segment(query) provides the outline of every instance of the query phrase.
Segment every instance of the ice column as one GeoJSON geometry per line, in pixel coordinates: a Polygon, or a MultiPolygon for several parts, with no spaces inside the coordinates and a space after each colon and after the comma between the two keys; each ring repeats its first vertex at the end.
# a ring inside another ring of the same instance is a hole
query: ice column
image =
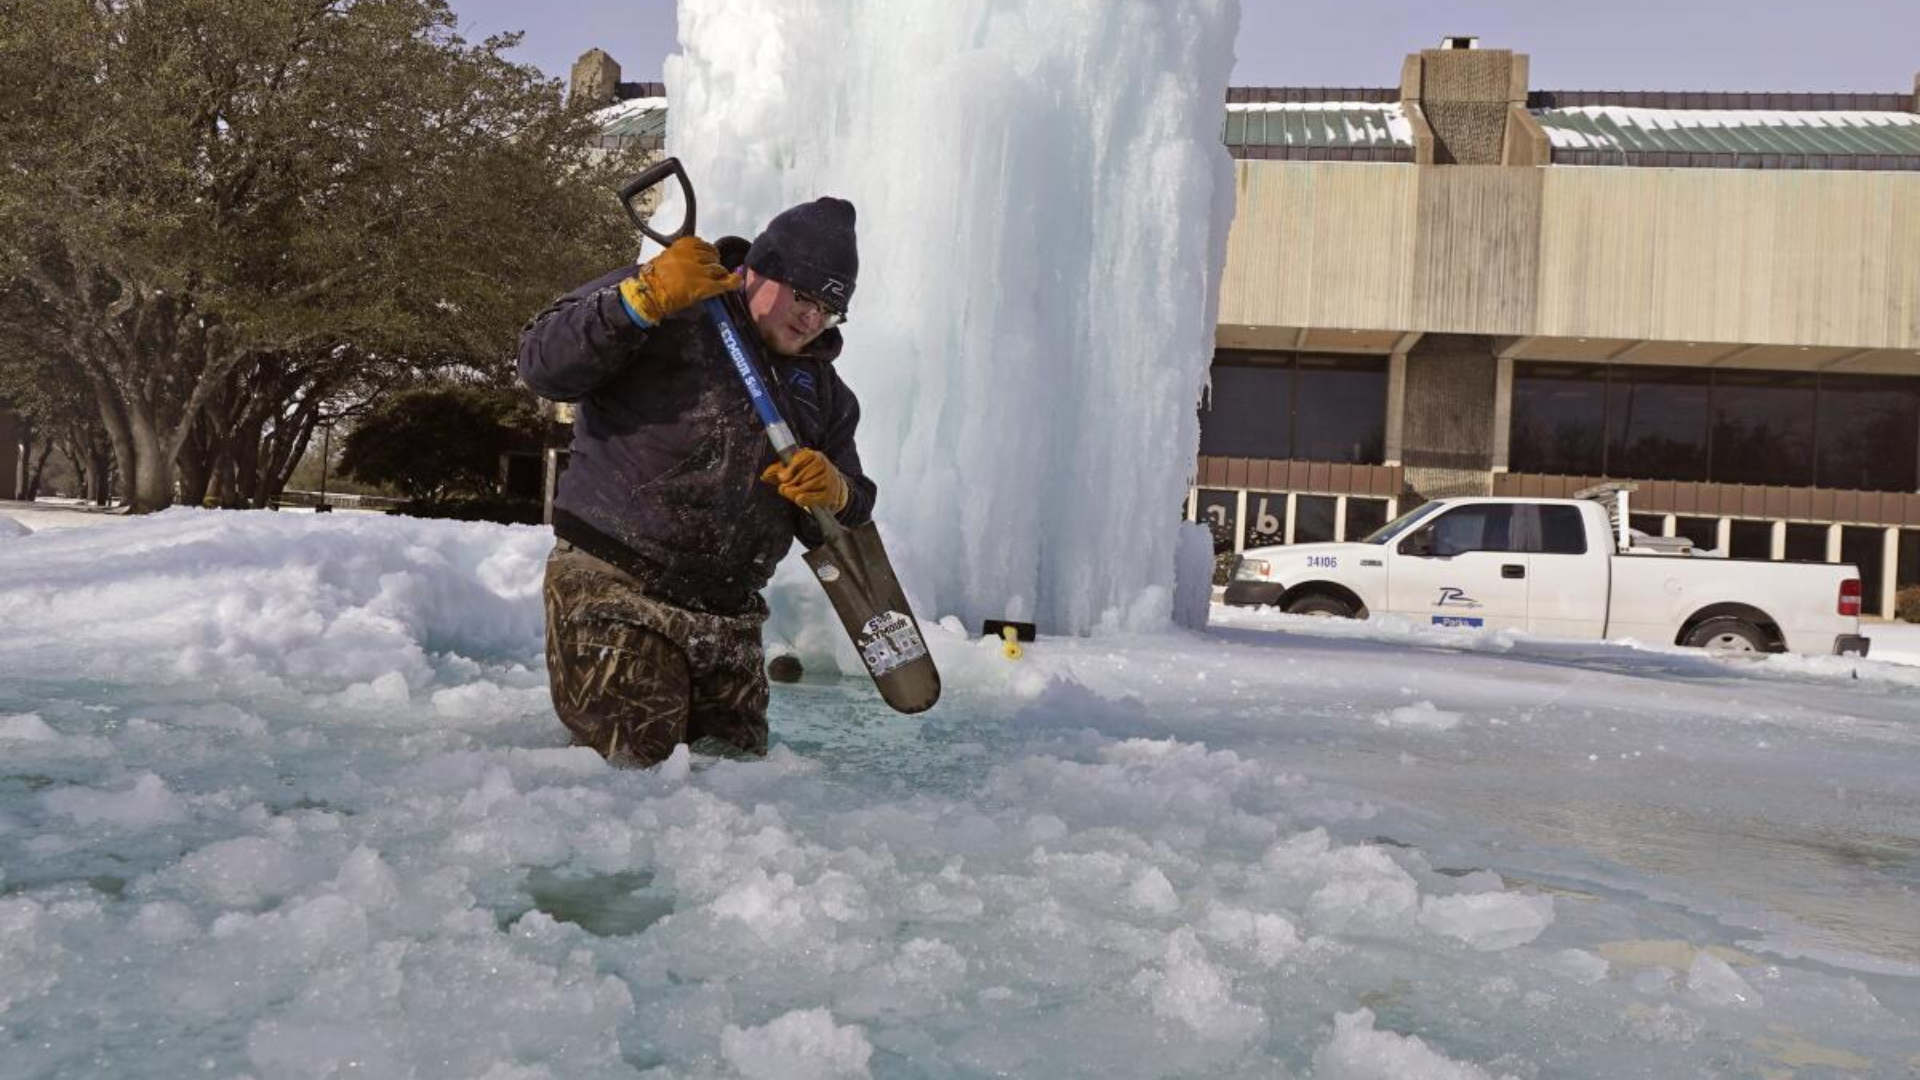
{"type": "Polygon", "coordinates": [[[664,69],[671,105],[668,149],[685,161],[700,197],[702,234],[751,236],[779,209],[828,193],[856,202],[862,265],[840,370],[864,404],[859,445],[881,492],[878,519],[923,622],[956,614],[973,630],[981,617],[1033,618],[1051,633],[1155,629],[1170,617],[1178,523],[1197,446],[1196,404],[1207,376],[1234,180],[1219,134],[1239,10],[1235,0],[680,0],[680,53],[664,69]]]}

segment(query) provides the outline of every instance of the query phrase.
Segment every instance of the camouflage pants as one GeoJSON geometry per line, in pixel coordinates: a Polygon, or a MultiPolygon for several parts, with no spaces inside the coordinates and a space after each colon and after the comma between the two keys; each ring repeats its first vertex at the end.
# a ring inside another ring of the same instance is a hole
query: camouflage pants
{"type": "Polygon", "coordinates": [[[766,750],[768,689],[763,662],[760,613],[729,617],[694,612],[647,596],[629,574],[562,541],[548,559],[545,578],[546,652],[553,706],[577,744],[591,746],[608,759],[645,766],[664,760],[678,744],[717,740],[725,749],[760,754],[766,750]]]}

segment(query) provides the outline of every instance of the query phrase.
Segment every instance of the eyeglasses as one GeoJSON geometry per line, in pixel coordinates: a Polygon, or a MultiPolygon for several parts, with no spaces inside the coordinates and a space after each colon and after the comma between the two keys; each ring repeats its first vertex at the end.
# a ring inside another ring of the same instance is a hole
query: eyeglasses
{"type": "Polygon", "coordinates": [[[847,314],[835,310],[817,296],[797,289],[792,289],[793,302],[803,316],[809,313],[822,324],[823,329],[830,329],[847,321],[847,314]]]}

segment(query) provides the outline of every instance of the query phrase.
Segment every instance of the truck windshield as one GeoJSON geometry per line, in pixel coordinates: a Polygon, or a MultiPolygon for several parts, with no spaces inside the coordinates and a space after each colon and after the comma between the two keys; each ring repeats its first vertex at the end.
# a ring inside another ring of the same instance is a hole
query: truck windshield
{"type": "Polygon", "coordinates": [[[1436,502],[1429,502],[1411,510],[1376,530],[1364,538],[1361,542],[1370,544],[1383,545],[1392,541],[1443,504],[1436,502]]]}

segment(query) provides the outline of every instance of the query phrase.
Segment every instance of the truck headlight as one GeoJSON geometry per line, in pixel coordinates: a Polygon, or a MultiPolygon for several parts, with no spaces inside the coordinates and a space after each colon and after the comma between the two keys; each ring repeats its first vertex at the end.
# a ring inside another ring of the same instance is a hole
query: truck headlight
{"type": "Polygon", "coordinates": [[[1261,580],[1270,576],[1270,564],[1265,560],[1242,558],[1237,565],[1234,574],[1234,580],[1261,580]]]}

